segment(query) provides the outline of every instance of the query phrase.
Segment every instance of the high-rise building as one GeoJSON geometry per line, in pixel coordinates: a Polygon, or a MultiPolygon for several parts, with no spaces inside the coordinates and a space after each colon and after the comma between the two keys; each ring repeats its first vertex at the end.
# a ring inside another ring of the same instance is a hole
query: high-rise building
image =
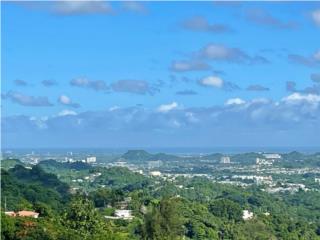
{"type": "Polygon", "coordinates": [[[227,164],[228,164],[232,161],[230,161],[230,157],[226,156],[222,156],[220,160],[220,163],[227,164]]]}

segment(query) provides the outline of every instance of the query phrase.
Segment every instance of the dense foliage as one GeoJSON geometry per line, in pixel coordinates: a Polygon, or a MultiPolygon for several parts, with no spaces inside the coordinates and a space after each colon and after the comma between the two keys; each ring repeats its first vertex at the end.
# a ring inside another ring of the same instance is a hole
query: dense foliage
{"type": "Polygon", "coordinates": [[[94,240],[115,239],[151,239],[159,240],[192,239],[226,239],[243,240],[247,239],[268,240],[272,239],[295,240],[302,239],[309,240],[320,239],[320,193],[315,191],[299,192],[294,194],[280,193],[272,195],[263,191],[256,187],[245,188],[215,183],[204,177],[195,177],[191,178],[177,177],[173,182],[158,178],[150,178],[120,167],[106,168],[96,167],[71,169],[69,164],[62,165],[51,161],[37,165],[30,169],[17,165],[13,168],[1,171],[1,186],[2,210],[33,210],[41,213],[38,219],[22,217],[8,217],[2,213],[1,220],[1,239],[13,240],[28,239],[89,239],[94,240]],[[67,184],[60,181],[53,172],[57,172],[61,177],[65,172],[86,176],[96,175],[87,185],[80,186],[76,193],[71,193],[67,184]],[[131,210],[134,217],[132,220],[106,219],[105,216],[113,216],[116,209],[122,208],[131,210]],[[242,211],[246,209],[254,213],[254,218],[247,221],[242,220],[242,211]]]}

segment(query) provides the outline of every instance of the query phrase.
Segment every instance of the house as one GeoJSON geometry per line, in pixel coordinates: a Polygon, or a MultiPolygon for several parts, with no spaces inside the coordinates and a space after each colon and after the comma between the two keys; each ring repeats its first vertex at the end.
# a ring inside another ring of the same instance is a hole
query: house
{"type": "Polygon", "coordinates": [[[6,210],[5,215],[12,217],[15,217],[16,215],[17,214],[13,211],[7,211],[6,210]]]}
{"type": "Polygon", "coordinates": [[[105,216],[106,219],[111,219],[116,220],[118,219],[129,220],[133,219],[132,212],[132,210],[115,210],[114,216],[105,216]]]}
{"type": "Polygon", "coordinates": [[[243,210],[243,217],[242,215],[243,220],[249,220],[253,218],[253,212],[251,212],[248,210],[243,210]]]}
{"type": "Polygon", "coordinates": [[[27,217],[38,218],[39,214],[39,213],[32,211],[28,211],[22,210],[24,211],[20,211],[16,213],[17,215],[18,216],[23,217],[27,217]]]}
{"type": "Polygon", "coordinates": [[[8,216],[15,217],[27,217],[38,218],[39,214],[39,213],[33,211],[29,211],[23,210],[18,212],[8,211],[4,213],[8,216]]]}
{"type": "Polygon", "coordinates": [[[119,218],[126,219],[131,219],[133,218],[132,213],[132,211],[130,210],[115,210],[115,216],[119,218]]]}

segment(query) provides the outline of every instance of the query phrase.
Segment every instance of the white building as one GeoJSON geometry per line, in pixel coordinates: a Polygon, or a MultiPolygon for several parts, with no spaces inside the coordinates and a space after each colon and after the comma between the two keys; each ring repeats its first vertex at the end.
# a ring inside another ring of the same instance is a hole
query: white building
{"type": "Polygon", "coordinates": [[[281,159],[282,158],[280,154],[274,153],[267,153],[262,155],[267,159],[281,159]]]}
{"type": "Polygon", "coordinates": [[[133,218],[132,214],[132,210],[115,210],[115,216],[119,218],[126,219],[131,219],[133,218]]]}
{"type": "Polygon", "coordinates": [[[232,161],[230,161],[230,157],[226,156],[222,156],[220,160],[220,163],[227,164],[228,164],[232,161]]]}
{"type": "Polygon", "coordinates": [[[87,163],[95,163],[96,161],[96,157],[92,156],[93,157],[87,157],[86,160],[87,163]]]}
{"type": "Polygon", "coordinates": [[[267,165],[271,166],[274,162],[274,159],[267,159],[269,160],[261,158],[256,158],[256,164],[259,165],[267,165]]]}
{"type": "Polygon", "coordinates": [[[248,210],[243,210],[243,217],[242,215],[243,220],[249,220],[253,218],[253,212],[251,212],[248,210]]]}
{"type": "Polygon", "coordinates": [[[159,171],[151,171],[150,174],[152,176],[161,176],[161,172],[159,171]]]}

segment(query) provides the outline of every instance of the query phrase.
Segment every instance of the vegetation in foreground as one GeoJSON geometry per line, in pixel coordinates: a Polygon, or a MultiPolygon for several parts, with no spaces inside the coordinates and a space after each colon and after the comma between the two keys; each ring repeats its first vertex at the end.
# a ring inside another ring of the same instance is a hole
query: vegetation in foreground
{"type": "Polygon", "coordinates": [[[52,162],[50,169],[37,165],[30,169],[24,167],[17,162],[15,166],[7,170],[1,170],[1,239],[60,239],[89,239],[93,240],[116,239],[173,239],[233,239],[237,240],[246,239],[282,239],[286,240],[305,239],[320,239],[320,192],[299,192],[295,194],[282,194],[272,195],[264,192],[254,187],[246,189],[234,186],[228,186],[210,182],[207,178],[196,177],[189,179],[178,177],[174,183],[155,178],[151,178],[132,172],[125,168],[76,168],[78,173],[82,171],[94,173],[98,171],[102,174],[76,193],[71,194],[68,184],[60,180],[53,172],[57,174],[71,167],[52,162]],[[103,216],[110,216],[126,201],[126,208],[132,210],[133,220],[108,220],[103,216]],[[33,210],[41,214],[39,218],[11,217],[5,215],[3,210],[33,210]],[[254,213],[254,218],[247,221],[242,220],[242,212],[246,208],[254,213]]]}

